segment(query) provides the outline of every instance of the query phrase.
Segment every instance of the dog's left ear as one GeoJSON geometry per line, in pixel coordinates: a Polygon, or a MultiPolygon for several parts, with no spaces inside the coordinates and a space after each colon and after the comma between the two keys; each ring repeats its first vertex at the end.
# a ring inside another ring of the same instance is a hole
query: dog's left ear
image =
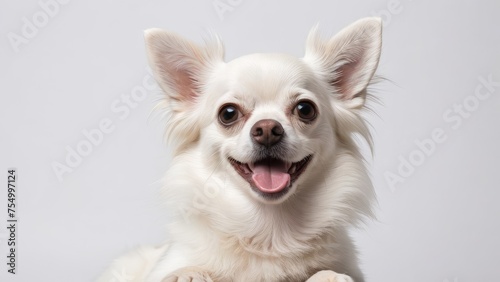
{"type": "Polygon", "coordinates": [[[317,28],[313,28],[309,35],[307,40],[305,60],[318,73],[321,78],[332,86],[333,92],[337,94],[341,100],[345,101],[351,108],[359,108],[363,106],[366,96],[366,89],[373,76],[378,64],[380,56],[382,39],[381,35],[382,29],[382,23],[380,18],[371,17],[359,20],[345,28],[328,41],[322,41],[317,32],[317,28]]]}

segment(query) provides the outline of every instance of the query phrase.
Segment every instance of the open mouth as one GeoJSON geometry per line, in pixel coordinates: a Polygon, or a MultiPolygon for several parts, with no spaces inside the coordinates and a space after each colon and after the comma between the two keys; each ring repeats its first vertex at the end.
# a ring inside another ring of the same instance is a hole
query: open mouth
{"type": "Polygon", "coordinates": [[[250,185],[258,193],[267,198],[278,198],[287,193],[292,184],[294,183],[306,168],[312,158],[311,154],[300,161],[294,163],[274,158],[265,158],[252,163],[242,163],[230,157],[229,156],[229,161],[235,169],[250,185]]]}

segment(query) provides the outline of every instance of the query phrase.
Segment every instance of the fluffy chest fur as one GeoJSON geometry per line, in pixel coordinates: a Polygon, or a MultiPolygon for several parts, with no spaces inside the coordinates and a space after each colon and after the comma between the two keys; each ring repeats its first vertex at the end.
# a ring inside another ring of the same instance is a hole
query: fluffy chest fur
{"type": "Polygon", "coordinates": [[[355,253],[346,229],[361,216],[362,212],[366,215],[370,214],[369,203],[373,195],[370,183],[361,161],[348,150],[339,150],[333,161],[324,165],[328,166],[302,185],[300,192],[284,204],[270,206],[253,201],[246,193],[227,180],[227,173],[222,169],[207,168],[204,163],[192,161],[200,159],[202,152],[193,148],[193,153],[186,154],[176,160],[175,164],[166,175],[163,198],[171,208],[170,213],[176,215],[173,223],[169,227],[169,248],[155,268],[149,281],[157,281],[158,277],[189,265],[194,265],[213,270],[214,281],[303,281],[317,271],[323,269],[333,269],[348,273],[355,277],[361,276],[356,264],[355,253]],[[191,171],[205,172],[194,176],[191,171]],[[364,176],[360,178],[360,171],[364,176]]]}

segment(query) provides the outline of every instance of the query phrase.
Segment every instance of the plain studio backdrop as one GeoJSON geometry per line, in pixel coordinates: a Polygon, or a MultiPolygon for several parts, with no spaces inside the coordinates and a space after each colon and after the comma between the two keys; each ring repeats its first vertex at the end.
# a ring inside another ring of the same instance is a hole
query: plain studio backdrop
{"type": "MultiPolygon", "coordinates": [[[[457,282],[496,281],[500,274],[500,203],[500,31],[500,1],[421,1],[401,0],[365,1],[261,1],[239,0],[181,1],[2,1],[0,11],[0,175],[0,235],[0,281],[92,281],[116,257],[140,244],[158,244],[164,240],[168,218],[157,199],[159,181],[170,162],[169,148],[163,143],[163,122],[151,111],[161,94],[151,81],[144,50],[143,30],[153,27],[166,28],[200,43],[211,31],[219,34],[225,43],[227,60],[253,52],[283,52],[302,57],[306,35],[317,22],[325,38],[361,17],[380,16],[384,19],[383,48],[378,74],[390,80],[374,86],[373,93],[381,101],[368,103],[375,113],[366,113],[375,141],[374,157],[366,156],[378,196],[377,220],[353,231],[361,254],[362,265],[368,281],[394,282],[415,281],[457,282]],[[8,273],[9,248],[7,170],[17,168],[16,199],[16,275],[8,273]]],[[[116,281],[128,281],[119,274],[116,281]]]]}

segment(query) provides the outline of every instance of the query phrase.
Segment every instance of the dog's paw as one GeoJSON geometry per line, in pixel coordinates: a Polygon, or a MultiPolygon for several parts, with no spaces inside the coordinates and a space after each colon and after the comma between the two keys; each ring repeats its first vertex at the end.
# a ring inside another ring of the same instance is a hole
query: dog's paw
{"type": "Polygon", "coordinates": [[[207,272],[201,269],[193,267],[186,267],[188,268],[183,268],[176,271],[170,274],[161,281],[163,282],[213,282],[213,281],[210,276],[207,272]]]}
{"type": "Polygon", "coordinates": [[[352,278],[348,276],[343,274],[339,274],[333,271],[328,270],[324,270],[318,272],[309,278],[306,282],[355,282],[352,278]]]}

